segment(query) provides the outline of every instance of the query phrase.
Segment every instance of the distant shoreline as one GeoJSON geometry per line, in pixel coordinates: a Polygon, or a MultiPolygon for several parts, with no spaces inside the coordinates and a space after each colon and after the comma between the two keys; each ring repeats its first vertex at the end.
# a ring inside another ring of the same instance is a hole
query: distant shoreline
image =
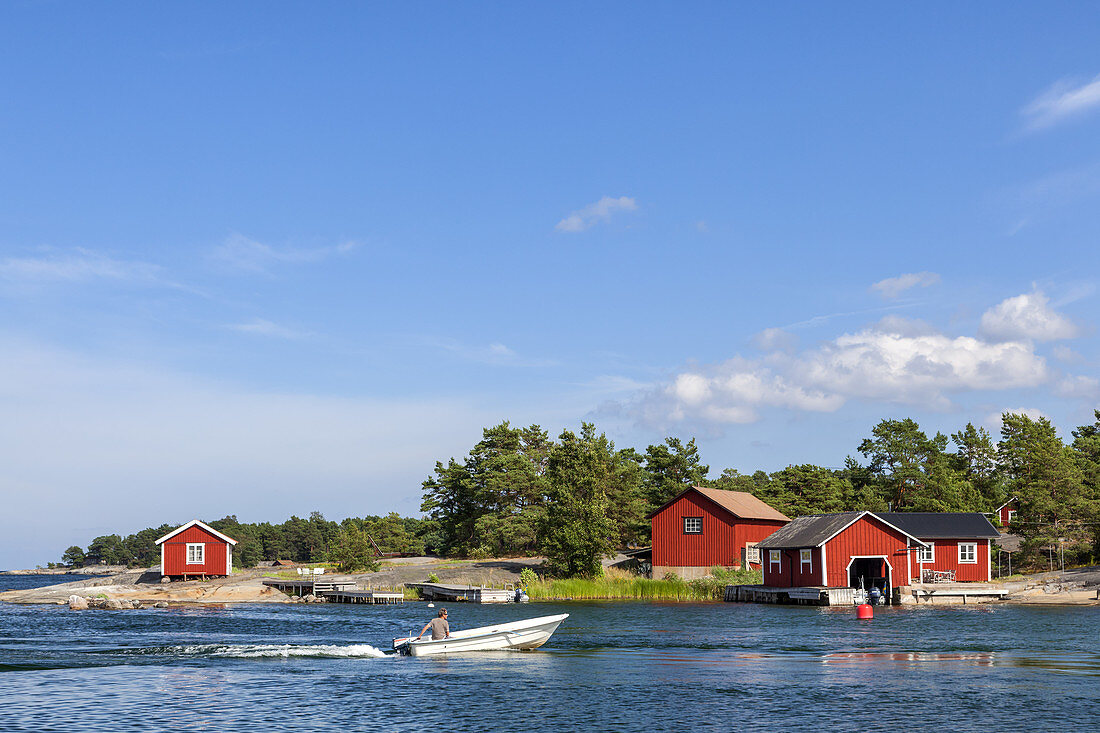
{"type": "Polygon", "coordinates": [[[57,568],[53,569],[43,568],[15,570],[6,570],[0,571],[0,576],[50,575],[102,575],[107,576],[126,572],[130,570],[124,566],[93,566],[80,568],[57,568]]]}

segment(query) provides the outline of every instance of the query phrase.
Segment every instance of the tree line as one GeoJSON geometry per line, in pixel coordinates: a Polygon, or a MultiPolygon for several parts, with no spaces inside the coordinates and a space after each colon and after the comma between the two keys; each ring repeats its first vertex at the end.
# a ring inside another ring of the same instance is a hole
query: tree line
{"type": "MultiPolygon", "coordinates": [[[[233,563],[247,568],[263,560],[332,561],[347,569],[369,569],[375,554],[367,536],[383,551],[474,558],[546,555],[550,573],[562,576],[599,574],[601,559],[618,549],[649,544],[649,514],[692,485],[749,492],[791,517],[854,510],[888,511],[992,512],[1013,497],[1019,504],[1013,530],[1023,536],[1021,565],[1055,541],[1064,546],[1069,562],[1087,562],[1100,555],[1100,409],[1094,423],[1072,430],[1073,442],[1065,443],[1047,418],[1005,412],[997,442],[987,430],[970,423],[951,435],[929,435],[912,419],[882,419],[839,468],[796,464],[777,471],[745,474],[729,467],[712,479],[694,439],[668,438],[643,450],[619,448],[590,422],[553,438],[539,426],[514,427],[506,421],[486,429],[465,458],[439,462],[423,484],[422,519],[389,515],[329,521],[316,511],[307,519],[293,517],[282,524],[238,522],[235,515],[207,523],[238,541],[233,563]]],[[[150,566],[160,561],[154,541],[174,528],[168,524],[125,536],[96,537],[86,550],[73,546],[62,557],[65,563],[98,562],[150,566]]]]}

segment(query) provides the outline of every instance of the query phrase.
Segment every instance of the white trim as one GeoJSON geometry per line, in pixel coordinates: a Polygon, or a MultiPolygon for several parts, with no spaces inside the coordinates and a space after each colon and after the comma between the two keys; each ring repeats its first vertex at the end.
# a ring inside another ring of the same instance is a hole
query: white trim
{"type": "Polygon", "coordinates": [[[226,574],[227,576],[231,575],[232,571],[232,545],[227,545],[226,550],[226,574]]]}
{"type": "Polygon", "coordinates": [[[682,534],[689,535],[701,535],[703,532],[703,517],[699,516],[682,516],[682,534]],[[689,530],[687,524],[689,520],[693,521],[693,526],[698,526],[698,530],[689,530]],[[695,521],[698,525],[694,525],[695,521]]]}
{"type": "Polygon", "coordinates": [[[893,569],[887,556],[850,556],[848,564],[845,569],[846,577],[846,582],[850,583],[850,568],[855,559],[882,559],[888,571],[887,584],[888,588],[892,588],[892,581],[894,577],[893,569]]]}
{"type": "Polygon", "coordinates": [[[185,556],[185,565],[205,565],[205,543],[186,543],[185,556]],[[191,560],[192,552],[192,548],[197,548],[197,554],[200,558],[196,560],[191,560]]]}
{"type": "Polygon", "coordinates": [[[1018,497],[1014,496],[996,509],[993,514],[997,514],[999,520],[999,514],[1001,509],[1014,502],[1018,501],[1018,497]]]}
{"type": "Polygon", "coordinates": [[[164,577],[165,561],[165,546],[161,545],[160,573],[164,577]]]}
{"type": "Polygon", "coordinates": [[[181,532],[194,526],[198,526],[218,538],[233,545],[237,545],[237,541],[221,533],[199,520],[194,519],[169,533],[154,542],[155,544],[160,545],[181,532]]]}
{"type": "Polygon", "coordinates": [[[911,567],[912,561],[912,548],[908,537],[906,540],[906,573],[907,583],[912,583],[912,571],[911,567]]]}
{"type": "Polygon", "coordinates": [[[926,548],[917,548],[918,554],[918,559],[923,563],[935,563],[935,544],[933,540],[926,548]],[[926,549],[930,551],[930,558],[924,558],[923,551],[926,549]]]}
{"type": "Polygon", "coordinates": [[[777,572],[781,573],[782,557],[782,550],[768,550],[768,562],[769,570],[771,570],[771,566],[775,565],[780,568],[777,572]]]}
{"type": "Polygon", "coordinates": [[[1008,512],[1008,516],[1006,526],[1011,526],[1014,521],[1015,515],[1017,514],[1017,510],[1011,508],[1008,512]]]}
{"type": "Polygon", "coordinates": [[[826,546],[822,545],[820,548],[821,565],[822,587],[829,587],[827,573],[826,550],[826,546]]]}
{"type": "Polygon", "coordinates": [[[958,564],[977,564],[977,542],[972,541],[968,542],[958,542],[958,564]],[[967,560],[963,560],[963,546],[973,547],[973,559],[967,560]]]}
{"type": "Polygon", "coordinates": [[[830,541],[865,516],[869,515],[883,524],[900,533],[906,537],[914,540],[921,545],[925,545],[925,542],[898,527],[883,519],[876,514],[865,509],[850,522],[839,529],[833,534],[823,540],[816,546],[821,546],[830,541]]]}

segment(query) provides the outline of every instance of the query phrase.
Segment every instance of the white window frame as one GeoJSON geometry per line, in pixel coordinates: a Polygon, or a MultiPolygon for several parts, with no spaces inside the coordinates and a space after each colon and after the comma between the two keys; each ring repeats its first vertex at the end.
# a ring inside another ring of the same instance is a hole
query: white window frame
{"type": "Polygon", "coordinates": [[[812,549],[800,549],[800,572],[803,573],[812,572],[813,563],[812,562],[812,549]]]}
{"type": "Polygon", "coordinates": [[[205,564],[205,543],[186,543],[186,564],[191,565],[200,565],[205,564]],[[197,559],[192,559],[194,557],[197,559]]]}
{"type": "Polygon", "coordinates": [[[683,534],[703,534],[703,517],[689,517],[685,516],[683,519],[683,534]],[[691,521],[696,529],[689,529],[689,521],[691,521]]]}
{"type": "Polygon", "coordinates": [[[781,550],[769,550],[768,553],[769,562],[769,566],[777,566],[781,572],[781,550]]]}
{"type": "Polygon", "coordinates": [[[1007,513],[1007,525],[1012,525],[1014,521],[1015,517],[1017,513],[1017,510],[1009,510],[1007,513]]]}
{"type": "Polygon", "coordinates": [[[958,542],[958,560],[959,564],[977,564],[977,542],[958,542]],[[964,559],[964,554],[968,554],[971,559],[964,559]],[[968,549],[968,553],[963,552],[968,549]]]}
{"type": "Polygon", "coordinates": [[[755,542],[750,542],[745,544],[745,560],[746,564],[752,563],[761,564],[761,558],[760,549],[757,547],[755,542]]]}
{"type": "Polygon", "coordinates": [[[935,546],[933,542],[929,542],[926,547],[918,547],[917,559],[919,563],[935,563],[935,546]]]}

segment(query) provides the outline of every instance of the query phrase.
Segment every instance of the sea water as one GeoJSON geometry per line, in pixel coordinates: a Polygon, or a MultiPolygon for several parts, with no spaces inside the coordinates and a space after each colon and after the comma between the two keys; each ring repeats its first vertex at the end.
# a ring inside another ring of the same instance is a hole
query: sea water
{"type": "Polygon", "coordinates": [[[66,607],[0,605],[0,731],[90,730],[107,731],[395,730],[399,731],[566,730],[880,730],[1100,730],[1100,608],[995,606],[877,608],[873,621],[856,621],[853,609],[714,603],[571,602],[489,606],[449,604],[452,629],[559,613],[570,614],[544,648],[530,652],[493,652],[409,659],[388,653],[392,638],[418,632],[437,610],[411,601],[402,605],[251,605],[112,611],[69,611],[66,607]]]}

